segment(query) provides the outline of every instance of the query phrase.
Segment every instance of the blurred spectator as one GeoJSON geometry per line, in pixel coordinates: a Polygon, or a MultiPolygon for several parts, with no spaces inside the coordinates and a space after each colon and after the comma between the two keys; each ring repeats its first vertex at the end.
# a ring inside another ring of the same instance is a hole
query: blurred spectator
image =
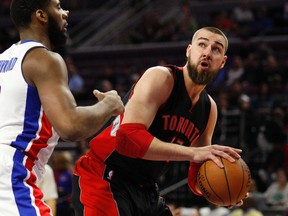
{"type": "Polygon", "coordinates": [[[223,139],[224,139],[225,135],[223,131],[223,121],[225,121],[224,117],[223,117],[230,107],[229,108],[228,93],[224,91],[220,91],[217,97],[215,97],[216,103],[217,105],[218,117],[215,128],[213,136],[213,143],[222,143],[223,139]]]}
{"type": "MultiPolygon", "coordinates": [[[[252,207],[250,207],[250,203],[248,206],[244,205],[243,206],[242,208],[238,208],[233,210],[232,211],[229,215],[230,216],[264,216],[264,214],[258,210],[252,207]]],[[[223,214],[222,216],[224,216],[223,214]]]]}
{"type": "Polygon", "coordinates": [[[220,12],[216,12],[216,13],[213,18],[212,16],[213,24],[214,26],[224,31],[227,36],[234,36],[238,34],[237,25],[237,24],[231,17],[230,19],[230,15],[228,11],[229,10],[221,10],[220,12]]]}
{"type": "Polygon", "coordinates": [[[278,144],[276,143],[282,144],[286,142],[286,136],[287,136],[284,129],[284,114],[283,110],[279,107],[274,107],[271,113],[272,115],[267,117],[266,121],[264,123],[264,128],[265,126],[264,133],[264,134],[266,138],[269,142],[273,144],[278,144]]]}
{"type": "Polygon", "coordinates": [[[250,34],[251,30],[250,28],[251,24],[254,19],[254,14],[252,9],[250,6],[250,1],[248,0],[241,0],[240,5],[239,5],[234,8],[232,16],[238,25],[239,29],[239,34],[243,36],[251,35],[250,34]]]}
{"type": "Polygon", "coordinates": [[[97,89],[98,89],[103,92],[106,92],[111,90],[115,88],[114,87],[112,83],[107,79],[103,79],[102,81],[101,79],[97,85],[97,89]]]}
{"type": "Polygon", "coordinates": [[[268,153],[264,169],[265,169],[268,174],[269,175],[279,168],[283,167],[284,157],[285,157],[283,149],[283,145],[286,144],[287,136],[285,132],[284,125],[284,114],[283,110],[279,107],[275,107],[273,110],[272,114],[264,123],[264,135],[266,139],[270,144],[271,145],[270,150],[268,153]]]}
{"type": "Polygon", "coordinates": [[[276,173],[275,179],[267,189],[264,194],[264,195],[266,199],[266,204],[273,207],[288,207],[288,186],[287,173],[282,169],[278,169],[276,173]]]}
{"type": "Polygon", "coordinates": [[[124,98],[127,92],[127,84],[124,83],[126,82],[119,82],[115,85],[115,89],[121,97],[122,98],[124,98]]]}
{"type": "Polygon", "coordinates": [[[199,24],[197,20],[193,15],[191,12],[191,9],[188,3],[185,4],[185,3],[181,5],[181,12],[178,17],[175,24],[177,25],[173,28],[179,28],[179,31],[174,31],[172,36],[172,40],[174,41],[189,40],[191,39],[191,33],[195,32],[198,28],[199,24]]]}
{"type": "Polygon", "coordinates": [[[236,53],[233,55],[237,55],[240,56],[245,62],[249,57],[249,56],[253,54],[255,50],[255,46],[254,43],[251,42],[251,37],[246,36],[242,36],[241,38],[240,36],[240,42],[238,46],[239,47],[241,47],[241,49],[236,49],[232,50],[236,53]]]}
{"type": "Polygon", "coordinates": [[[136,81],[135,78],[137,79],[140,77],[136,75],[138,74],[134,72],[138,70],[137,69],[128,65],[125,65],[122,70],[121,70],[119,75],[117,78],[117,82],[115,86],[115,90],[117,90],[119,95],[123,97],[124,95],[125,97],[126,92],[128,92],[130,88],[134,83],[136,81]]]}
{"type": "MultiPolygon", "coordinates": [[[[285,155],[284,146],[286,143],[287,136],[284,130],[283,125],[283,112],[277,107],[272,110],[270,115],[265,118],[263,118],[263,122],[260,128],[258,135],[258,145],[261,152],[262,166],[258,168],[259,180],[261,182],[261,186],[265,186],[265,189],[271,182],[271,176],[277,169],[282,168],[285,161],[284,159],[285,155]]],[[[262,191],[263,187],[261,190],[262,191]]]]}
{"type": "Polygon", "coordinates": [[[71,91],[74,95],[76,97],[83,93],[84,89],[84,80],[78,72],[78,70],[75,65],[72,58],[69,56],[65,58],[65,60],[67,67],[69,79],[69,87],[71,91]]]}
{"type": "Polygon", "coordinates": [[[266,83],[261,83],[258,88],[257,92],[253,95],[252,102],[252,107],[257,110],[261,117],[264,117],[268,115],[271,111],[274,105],[274,99],[272,96],[269,85],[266,83]]]}
{"type": "Polygon", "coordinates": [[[199,209],[200,215],[203,216],[228,216],[230,212],[230,210],[228,208],[220,206],[218,207],[212,204],[208,207],[204,207],[199,209]]]}
{"type": "Polygon", "coordinates": [[[241,82],[243,82],[246,87],[250,88],[250,90],[253,89],[253,93],[254,95],[255,91],[260,84],[260,83],[264,82],[265,78],[263,75],[263,72],[261,62],[259,58],[256,54],[251,52],[245,62],[245,69],[243,74],[241,78],[241,82]]]}
{"type": "Polygon", "coordinates": [[[229,90],[229,95],[228,99],[229,103],[229,107],[232,109],[238,109],[239,107],[239,101],[240,97],[244,92],[243,87],[240,81],[238,80],[236,80],[230,85],[229,90]]]}
{"type": "Polygon", "coordinates": [[[131,37],[131,42],[134,43],[140,43],[147,42],[145,43],[152,42],[156,42],[158,37],[160,37],[162,29],[163,29],[160,20],[160,14],[156,12],[146,10],[142,18],[140,25],[132,32],[131,37]]]}
{"type": "Polygon", "coordinates": [[[274,53],[273,49],[264,41],[262,40],[258,42],[255,48],[255,51],[254,51],[257,56],[260,60],[261,61],[261,65],[263,66],[265,65],[268,58],[268,57],[273,55],[274,53]]]}
{"type": "Polygon", "coordinates": [[[254,15],[251,7],[250,6],[250,1],[248,0],[241,0],[239,5],[235,7],[233,12],[234,18],[239,24],[246,23],[253,21],[254,17],[254,15]]]}
{"type": "Polygon", "coordinates": [[[180,216],[201,216],[201,215],[198,209],[196,208],[189,208],[181,207],[180,210],[180,216]]]}
{"type": "Polygon", "coordinates": [[[113,70],[114,70],[111,66],[107,65],[106,64],[101,72],[100,72],[99,76],[99,80],[107,80],[112,83],[113,88],[116,84],[118,79],[113,70]]]}
{"type": "Polygon", "coordinates": [[[46,171],[42,179],[39,183],[39,187],[45,196],[43,198],[45,202],[51,209],[52,215],[54,215],[56,216],[57,209],[56,204],[57,206],[57,200],[58,196],[57,187],[54,175],[54,172],[51,166],[47,164],[46,163],[45,168],[46,171]]]}
{"type": "Polygon", "coordinates": [[[234,56],[232,60],[232,61],[231,65],[228,66],[227,73],[226,82],[226,86],[230,86],[236,81],[240,81],[241,78],[245,71],[245,70],[242,58],[239,56],[234,56]]]}
{"type": "Polygon", "coordinates": [[[217,105],[219,106],[218,110],[222,113],[228,110],[229,108],[229,103],[228,99],[229,97],[227,92],[223,92],[223,91],[219,93],[217,100],[217,105]]]}
{"type": "Polygon", "coordinates": [[[273,26],[273,24],[272,19],[268,16],[267,12],[267,8],[264,6],[260,6],[262,7],[257,8],[255,12],[255,17],[252,23],[250,24],[252,24],[251,28],[253,36],[254,35],[265,35],[271,31],[273,26]]]}
{"type": "Polygon", "coordinates": [[[274,55],[270,55],[268,56],[263,69],[263,76],[265,77],[265,81],[267,82],[270,87],[271,91],[274,93],[280,90],[282,90],[282,88],[284,84],[282,75],[283,75],[282,69],[279,65],[278,61],[274,55]]]}
{"type": "Polygon", "coordinates": [[[257,140],[257,136],[259,132],[260,120],[257,111],[253,110],[251,106],[251,99],[248,95],[244,94],[242,94],[239,99],[239,106],[241,113],[241,129],[240,134],[242,142],[243,148],[248,149],[249,149],[249,153],[253,152],[257,147],[258,149],[257,140]]]}
{"type": "Polygon", "coordinates": [[[71,205],[72,182],[72,181],[73,159],[71,153],[67,151],[58,151],[60,152],[55,152],[52,156],[52,163],[54,170],[54,171],[57,187],[59,197],[57,201],[57,216],[72,216],[74,215],[74,211],[71,205]]]}
{"type": "MultiPolygon", "coordinates": [[[[261,211],[266,208],[265,199],[264,195],[263,194],[258,188],[258,184],[256,180],[257,179],[251,178],[251,182],[249,190],[249,196],[244,200],[244,204],[245,208],[248,206],[252,207],[254,210],[254,208],[261,211]]],[[[251,171],[251,168],[250,169],[251,171]]]]}

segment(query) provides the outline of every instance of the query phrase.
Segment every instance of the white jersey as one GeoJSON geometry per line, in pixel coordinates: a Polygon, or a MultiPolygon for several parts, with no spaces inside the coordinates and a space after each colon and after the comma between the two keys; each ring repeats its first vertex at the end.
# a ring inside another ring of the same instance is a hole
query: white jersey
{"type": "Polygon", "coordinates": [[[47,162],[59,138],[59,137],[53,129],[44,112],[38,95],[37,89],[27,84],[23,76],[22,67],[22,61],[26,54],[31,48],[38,47],[44,47],[42,44],[31,41],[21,41],[21,43],[14,44],[10,48],[0,55],[0,135],[0,145],[9,145],[20,150],[24,150],[31,160],[35,160],[40,159],[43,163],[47,162]]]}
{"type": "Polygon", "coordinates": [[[50,215],[50,210],[42,200],[43,194],[37,186],[45,172],[45,165],[50,157],[58,141],[59,137],[48,120],[43,110],[38,93],[37,89],[31,86],[25,81],[22,70],[22,63],[28,51],[36,47],[41,47],[46,48],[42,44],[32,41],[25,40],[13,45],[0,55],[0,197],[1,215],[9,216],[22,215],[36,216],[41,215],[50,215]]]}

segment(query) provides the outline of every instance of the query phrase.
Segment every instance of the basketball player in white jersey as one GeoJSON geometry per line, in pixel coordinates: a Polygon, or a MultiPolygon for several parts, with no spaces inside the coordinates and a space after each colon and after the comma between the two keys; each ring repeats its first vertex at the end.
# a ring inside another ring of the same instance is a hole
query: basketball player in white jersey
{"type": "Polygon", "coordinates": [[[100,129],[108,119],[123,112],[124,107],[120,97],[115,90],[104,93],[95,90],[93,95],[100,101],[94,105],[83,107],[77,106],[74,97],[69,89],[67,71],[64,61],[60,55],[52,51],[56,46],[64,44],[66,40],[67,22],[69,11],[62,9],[59,0],[11,0],[11,16],[20,34],[20,41],[14,44],[0,55],[0,211],[0,215],[11,216],[21,215],[26,216],[43,216],[52,215],[50,208],[42,201],[43,194],[37,185],[45,171],[44,167],[50,157],[59,137],[65,140],[75,141],[90,137],[100,129]]]}

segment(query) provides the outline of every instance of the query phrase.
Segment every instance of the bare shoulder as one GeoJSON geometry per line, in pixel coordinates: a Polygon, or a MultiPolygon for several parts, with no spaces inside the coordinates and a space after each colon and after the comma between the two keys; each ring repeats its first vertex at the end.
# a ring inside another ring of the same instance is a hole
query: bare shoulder
{"type": "Polygon", "coordinates": [[[134,89],[134,99],[136,98],[140,100],[145,100],[145,103],[150,104],[157,104],[157,107],[158,106],[164,103],[170,95],[174,85],[174,79],[169,68],[161,66],[155,66],[157,67],[152,67],[146,70],[142,76],[137,83],[134,89]],[[158,93],[161,92],[161,94],[158,93]]]}
{"type": "Polygon", "coordinates": [[[210,113],[212,113],[212,114],[217,116],[217,105],[214,99],[208,94],[208,96],[210,100],[211,104],[211,108],[210,113]]]}
{"type": "Polygon", "coordinates": [[[215,101],[211,96],[211,95],[208,94],[208,96],[212,106],[216,106],[216,102],[215,101]]]}
{"type": "Polygon", "coordinates": [[[23,66],[28,67],[39,67],[43,69],[52,65],[58,65],[65,64],[63,58],[57,53],[50,51],[45,48],[39,47],[38,47],[30,50],[25,57],[23,64],[23,66]]]}
{"type": "Polygon", "coordinates": [[[172,82],[174,81],[172,73],[172,69],[168,68],[169,67],[159,66],[155,66],[146,70],[144,74],[143,73],[144,78],[147,77],[149,77],[151,79],[157,79],[159,83],[162,80],[166,82],[168,81],[172,82]]]}
{"type": "Polygon", "coordinates": [[[23,70],[23,74],[27,82],[33,86],[35,86],[35,80],[40,79],[51,77],[57,78],[65,77],[67,72],[66,66],[64,61],[62,57],[57,53],[50,51],[45,48],[32,48],[27,54],[24,59],[22,66],[23,70]]]}
{"type": "Polygon", "coordinates": [[[153,67],[149,67],[151,68],[147,69],[145,73],[153,73],[157,72],[161,74],[171,75],[172,69],[164,66],[155,66],[153,67]]]}

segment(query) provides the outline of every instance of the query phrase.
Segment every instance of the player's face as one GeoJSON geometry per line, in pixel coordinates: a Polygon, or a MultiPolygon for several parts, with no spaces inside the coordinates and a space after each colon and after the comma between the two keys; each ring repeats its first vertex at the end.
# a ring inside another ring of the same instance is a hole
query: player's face
{"type": "Polygon", "coordinates": [[[56,47],[62,45],[66,43],[68,37],[67,34],[67,27],[68,23],[67,22],[68,14],[69,12],[62,9],[59,1],[55,0],[51,0],[51,6],[49,9],[48,15],[49,17],[48,32],[51,43],[56,47]]]}
{"type": "Polygon", "coordinates": [[[215,77],[220,69],[223,68],[227,58],[225,55],[225,45],[226,47],[225,39],[220,35],[211,32],[206,30],[200,30],[197,34],[191,44],[188,46],[186,54],[187,56],[187,68],[190,76],[193,82],[200,85],[206,85],[210,83],[215,77]]]}

